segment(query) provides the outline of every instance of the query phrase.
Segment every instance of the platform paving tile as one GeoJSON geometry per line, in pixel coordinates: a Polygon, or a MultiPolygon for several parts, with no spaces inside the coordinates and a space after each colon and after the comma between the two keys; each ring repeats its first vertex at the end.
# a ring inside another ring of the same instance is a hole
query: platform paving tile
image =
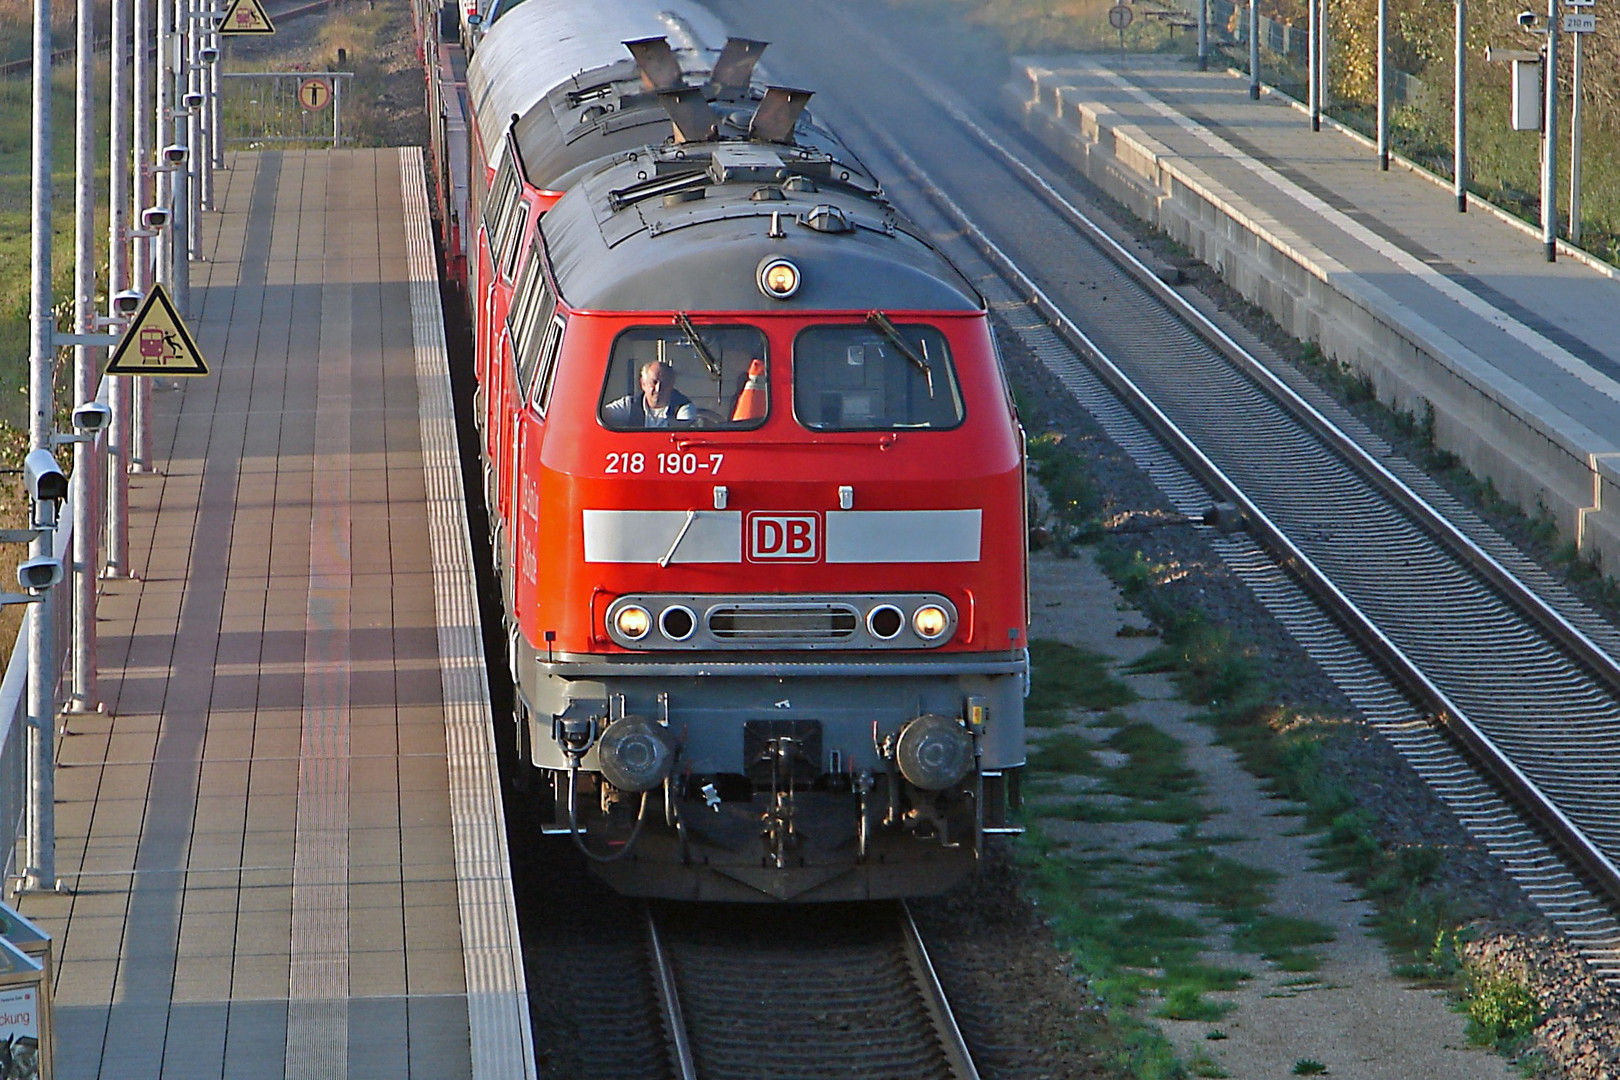
{"type": "Polygon", "coordinates": [[[101,681],[108,711],[71,719],[58,780],[59,867],[72,892],[20,901],[58,940],[56,1075],[64,1080],[95,1078],[472,1077],[473,1051],[451,817],[433,573],[418,415],[416,357],[407,303],[399,151],[238,153],[222,177],[221,212],[204,215],[206,262],[195,264],[193,330],[215,368],[210,378],[155,392],[159,469],[132,478],[132,577],[106,583],[101,681]]]}

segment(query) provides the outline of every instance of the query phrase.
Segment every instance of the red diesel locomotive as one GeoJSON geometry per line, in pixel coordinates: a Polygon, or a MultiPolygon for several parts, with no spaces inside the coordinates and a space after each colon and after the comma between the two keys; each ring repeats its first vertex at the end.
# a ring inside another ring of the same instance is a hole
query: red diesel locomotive
{"type": "MultiPolygon", "coordinates": [[[[809,122],[804,90],[750,85],[761,43],[731,38],[716,55],[704,47],[713,23],[691,5],[635,0],[528,1],[466,29],[477,42],[463,86],[439,85],[440,139],[464,129],[468,146],[435,146],[439,185],[467,241],[465,293],[476,331],[476,404],[494,549],[503,595],[522,769],[549,782],[555,832],[570,834],[600,874],[623,893],[707,900],[843,900],[939,893],[970,871],[988,833],[1006,832],[1024,755],[1027,602],[1022,437],[1000,369],[984,301],[835,138],[809,122]]],[[[454,78],[446,44],[432,70],[454,78]]]]}

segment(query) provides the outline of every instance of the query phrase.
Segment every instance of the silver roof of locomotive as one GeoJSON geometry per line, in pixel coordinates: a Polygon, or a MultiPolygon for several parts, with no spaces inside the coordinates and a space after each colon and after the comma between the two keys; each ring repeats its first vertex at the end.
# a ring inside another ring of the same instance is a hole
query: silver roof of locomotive
{"type": "Polygon", "coordinates": [[[886,310],[981,311],[985,304],[975,289],[933,245],[883,198],[877,184],[857,166],[810,147],[725,140],[642,150],[620,156],[574,184],[540,222],[560,293],[573,308],[599,311],[701,311],[886,310]],[[755,284],[760,263],[771,257],[789,258],[801,269],[803,285],[787,302],[765,297],[755,284]],[[848,228],[831,232],[812,223],[841,220],[848,228]]]}
{"type": "Polygon", "coordinates": [[[470,101],[491,165],[501,150],[504,134],[514,115],[523,116],[555,90],[568,85],[593,81],[579,76],[623,64],[626,56],[624,41],[648,37],[667,37],[683,68],[693,72],[708,71],[715,50],[727,39],[723,28],[705,9],[689,0],[594,0],[589,4],[558,5],[541,0],[528,0],[503,13],[482,37],[468,65],[467,82],[470,101]]]}

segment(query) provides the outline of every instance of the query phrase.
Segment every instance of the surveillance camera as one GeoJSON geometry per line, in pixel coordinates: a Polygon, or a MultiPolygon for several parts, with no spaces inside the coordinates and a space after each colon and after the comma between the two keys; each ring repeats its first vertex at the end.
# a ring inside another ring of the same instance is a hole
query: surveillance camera
{"type": "Polygon", "coordinates": [[[167,207],[154,206],[143,209],[141,216],[144,227],[155,230],[164,228],[170,220],[170,211],[167,207]]]}
{"type": "Polygon", "coordinates": [[[136,290],[124,290],[113,295],[111,302],[114,315],[125,318],[132,316],[137,312],[144,298],[142,293],[136,290]]]}
{"type": "Polygon", "coordinates": [[[180,164],[186,160],[188,151],[186,146],[182,144],[172,144],[163,148],[162,153],[165,160],[172,164],[180,164]]]}
{"type": "Polygon", "coordinates": [[[1517,17],[1517,21],[1522,28],[1528,29],[1532,28],[1535,24],[1537,17],[1536,13],[1529,11],[1523,11],[1517,17]]]}
{"type": "Polygon", "coordinates": [[[63,576],[63,567],[60,559],[42,556],[26,560],[19,565],[17,571],[17,580],[22,588],[29,591],[36,591],[46,589],[59,583],[63,576]]]}
{"type": "Polygon", "coordinates": [[[93,401],[79,406],[72,411],[71,422],[75,428],[92,435],[100,432],[110,424],[112,414],[109,406],[101,402],[93,401]]]}
{"type": "Polygon", "coordinates": [[[27,454],[24,460],[24,479],[29,498],[37,502],[60,502],[66,499],[68,494],[68,479],[53,455],[48,449],[38,448],[27,454]]]}
{"type": "Polygon", "coordinates": [[[202,62],[206,64],[212,64],[217,62],[219,58],[219,50],[212,46],[203,46],[199,51],[199,56],[202,62]]]}
{"type": "Polygon", "coordinates": [[[203,104],[204,98],[200,92],[191,91],[183,95],[182,102],[185,108],[189,110],[198,108],[203,104]]]}

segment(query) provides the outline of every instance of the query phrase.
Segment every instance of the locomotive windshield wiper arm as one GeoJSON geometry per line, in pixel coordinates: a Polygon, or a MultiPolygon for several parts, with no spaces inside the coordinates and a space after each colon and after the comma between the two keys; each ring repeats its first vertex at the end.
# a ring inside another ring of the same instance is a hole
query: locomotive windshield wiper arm
{"type": "Polygon", "coordinates": [[[694,508],[689,510],[686,518],[666,554],[657,562],[661,568],[667,568],[698,515],[698,511],[694,508]]]}
{"type": "Polygon", "coordinates": [[[867,313],[866,321],[884,335],[904,358],[924,373],[930,400],[935,396],[935,390],[932,370],[928,361],[914,351],[909,343],[904,339],[899,330],[883,312],[875,310],[867,313]]]}
{"type": "Polygon", "coordinates": [[[710,375],[718,381],[722,379],[722,370],[719,362],[700,337],[696,328],[684,312],[676,312],[673,319],[689,340],[699,355],[710,375]]]}

